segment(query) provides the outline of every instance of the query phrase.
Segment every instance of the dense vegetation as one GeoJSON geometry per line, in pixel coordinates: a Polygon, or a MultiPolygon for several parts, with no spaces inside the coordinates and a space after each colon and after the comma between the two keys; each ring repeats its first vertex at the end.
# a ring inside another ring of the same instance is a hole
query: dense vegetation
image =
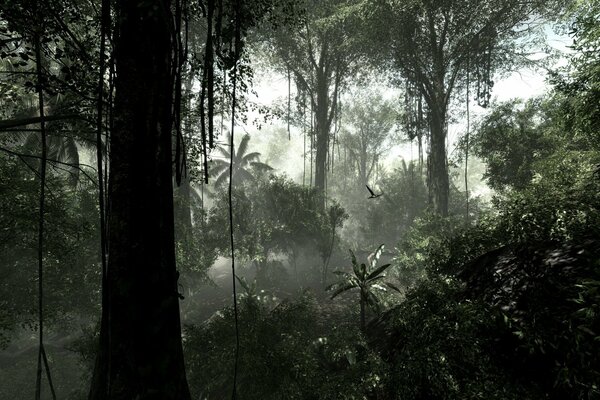
{"type": "Polygon", "coordinates": [[[205,0],[194,4],[183,0],[122,1],[0,0],[0,398],[141,399],[600,399],[600,6],[597,1],[556,2],[552,1],[392,0],[205,0]],[[531,98],[494,99],[492,87],[515,71],[547,72],[544,92],[531,98]],[[570,43],[566,52],[551,47],[549,37],[559,36],[570,43]]]}

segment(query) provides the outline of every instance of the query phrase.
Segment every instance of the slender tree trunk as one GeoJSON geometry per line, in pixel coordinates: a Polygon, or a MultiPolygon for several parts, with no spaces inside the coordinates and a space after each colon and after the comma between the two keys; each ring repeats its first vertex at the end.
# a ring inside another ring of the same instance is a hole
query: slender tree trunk
{"type": "MultiPolygon", "coordinates": [[[[175,217],[181,227],[183,232],[190,233],[192,226],[191,197],[191,183],[189,174],[185,170],[181,177],[181,182],[176,191],[174,208],[175,212],[175,217]]],[[[185,103],[184,112],[185,110],[187,115],[191,110],[192,84],[193,84],[191,74],[187,74],[184,89],[184,96],[183,96],[185,103]]],[[[182,140],[187,145],[191,140],[188,134],[192,131],[192,122],[188,115],[183,122],[184,127],[182,140]]]]}
{"type": "Polygon", "coordinates": [[[172,18],[169,0],[144,1],[140,0],[125,0],[116,3],[120,34],[115,45],[117,67],[114,130],[111,136],[109,202],[111,211],[108,222],[109,233],[108,288],[108,311],[101,329],[101,346],[90,392],[90,400],[168,399],[189,400],[190,396],[185,374],[182,346],[177,285],[178,274],[175,265],[171,141],[172,81],[170,75],[172,51],[170,28],[172,18]]]}
{"type": "Polygon", "coordinates": [[[366,325],[365,306],[365,302],[364,297],[365,297],[361,289],[360,300],[360,327],[362,332],[366,332],[366,325]]]}
{"type": "MultiPolygon", "coordinates": [[[[321,194],[325,194],[325,185],[327,161],[329,131],[330,126],[328,119],[328,104],[329,100],[328,93],[328,85],[327,78],[322,71],[317,74],[317,94],[316,111],[315,115],[316,119],[316,146],[315,169],[315,187],[321,194]]],[[[324,208],[324,197],[321,204],[324,208]]]]}

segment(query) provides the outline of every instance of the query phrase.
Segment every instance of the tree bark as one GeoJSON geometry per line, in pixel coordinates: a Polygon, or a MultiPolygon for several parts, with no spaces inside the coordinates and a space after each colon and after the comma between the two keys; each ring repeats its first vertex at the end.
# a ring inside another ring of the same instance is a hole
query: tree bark
{"type": "Polygon", "coordinates": [[[119,29],[115,47],[117,65],[114,130],[111,135],[109,209],[109,254],[107,280],[107,311],[103,316],[100,338],[101,345],[96,364],[89,398],[93,400],[169,399],[178,400],[190,399],[185,373],[182,347],[174,247],[174,229],[171,154],[172,77],[170,73],[172,50],[170,27],[172,18],[169,0],[144,1],[140,0],[124,0],[116,3],[119,29]]]}
{"type": "Polygon", "coordinates": [[[437,105],[432,107],[431,118],[431,124],[430,153],[428,163],[428,181],[430,193],[430,199],[436,213],[443,217],[448,216],[449,183],[448,170],[446,156],[446,114],[445,107],[437,105]]]}
{"type": "Polygon", "coordinates": [[[324,70],[320,69],[316,73],[317,80],[316,85],[317,85],[315,118],[316,122],[316,146],[315,169],[315,187],[323,196],[320,201],[323,203],[321,205],[324,209],[324,203],[326,171],[326,166],[328,150],[328,142],[330,127],[328,115],[329,107],[329,82],[324,70]]]}

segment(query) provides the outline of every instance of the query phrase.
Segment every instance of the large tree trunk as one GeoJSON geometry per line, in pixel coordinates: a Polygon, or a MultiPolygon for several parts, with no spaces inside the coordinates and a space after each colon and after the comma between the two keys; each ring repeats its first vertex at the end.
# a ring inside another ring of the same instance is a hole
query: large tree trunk
{"type": "Polygon", "coordinates": [[[323,194],[322,200],[322,208],[324,208],[325,183],[326,175],[326,165],[327,159],[330,128],[330,124],[328,116],[329,108],[329,85],[328,78],[323,70],[319,70],[316,75],[317,79],[317,87],[316,114],[316,148],[315,171],[315,186],[319,193],[323,194]]]}
{"type": "Polygon", "coordinates": [[[171,38],[169,30],[172,19],[169,0],[144,1],[140,0],[123,0],[116,3],[119,27],[115,50],[117,67],[114,130],[111,135],[110,176],[109,250],[107,300],[101,328],[101,346],[96,365],[90,395],[91,400],[173,399],[178,400],[190,399],[185,373],[181,337],[174,245],[173,196],[171,158],[171,138],[172,82],[170,76],[171,52],[171,38]]]}
{"type": "Polygon", "coordinates": [[[428,183],[430,194],[430,199],[436,213],[444,217],[448,215],[449,186],[449,182],[446,151],[446,114],[445,107],[437,105],[431,108],[431,127],[430,150],[428,165],[428,183]]]}

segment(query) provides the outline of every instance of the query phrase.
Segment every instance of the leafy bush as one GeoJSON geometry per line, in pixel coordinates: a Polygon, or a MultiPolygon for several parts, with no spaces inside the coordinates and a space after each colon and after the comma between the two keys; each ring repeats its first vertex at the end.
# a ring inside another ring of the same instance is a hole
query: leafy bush
{"type": "MultiPolygon", "coordinates": [[[[306,294],[296,301],[285,301],[272,308],[252,297],[246,297],[239,305],[240,348],[238,378],[238,399],[363,399],[366,393],[373,393],[380,390],[384,374],[382,361],[368,347],[358,330],[354,320],[333,322],[328,316],[327,311],[319,306],[311,296],[306,294]]],[[[185,330],[185,346],[189,380],[194,396],[205,398],[226,398],[231,395],[235,348],[234,312],[231,307],[216,314],[202,326],[187,326],[185,330]]]]}
{"type": "Polygon", "coordinates": [[[461,295],[461,284],[453,279],[442,280],[435,279],[423,281],[407,294],[405,302],[385,314],[371,329],[374,341],[390,365],[391,370],[386,389],[386,398],[395,399],[509,399],[531,398],[524,387],[511,381],[510,377],[497,364],[491,352],[499,327],[499,313],[481,302],[462,300],[461,295]]]}

